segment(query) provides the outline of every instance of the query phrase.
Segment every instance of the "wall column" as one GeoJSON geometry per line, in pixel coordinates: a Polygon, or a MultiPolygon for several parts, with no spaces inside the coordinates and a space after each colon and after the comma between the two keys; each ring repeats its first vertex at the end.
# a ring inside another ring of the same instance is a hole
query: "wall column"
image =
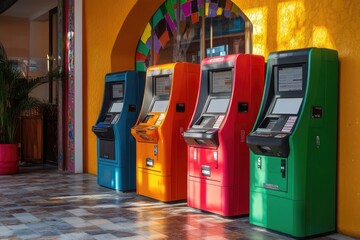
{"type": "Polygon", "coordinates": [[[82,147],[83,143],[82,124],[82,0],[64,0],[62,3],[62,17],[64,17],[63,22],[65,31],[63,33],[64,40],[63,73],[63,82],[60,87],[60,93],[59,98],[63,98],[60,106],[59,104],[59,131],[59,168],[66,171],[74,173],[79,173],[83,172],[83,151],[82,147]]]}

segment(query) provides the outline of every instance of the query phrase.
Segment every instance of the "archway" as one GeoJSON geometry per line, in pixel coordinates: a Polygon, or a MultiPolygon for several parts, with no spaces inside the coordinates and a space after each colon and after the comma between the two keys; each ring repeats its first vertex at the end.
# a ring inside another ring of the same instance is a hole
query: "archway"
{"type": "Polygon", "coordinates": [[[134,58],[134,54],[136,50],[138,40],[141,36],[149,20],[155,11],[160,7],[164,0],[138,0],[134,5],[129,13],[122,26],[119,32],[113,47],[111,55],[111,71],[113,72],[125,70],[134,69],[134,61],[128,61],[134,58]]]}
{"type": "MultiPolygon", "coordinates": [[[[248,53],[252,53],[252,24],[245,14],[241,11],[233,1],[229,0],[219,0],[215,1],[205,0],[201,1],[197,0],[188,1],[168,0],[156,0],[152,1],[140,0],[135,3],[123,24],[119,32],[111,53],[111,72],[133,69],[138,69],[138,61],[145,61],[147,56],[139,51],[141,41],[143,42],[142,46],[146,46],[147,38],[143,34],[147,35],[149,30],[149,20],[151,21],[155,17],[157,18],[156,23],[165,22],[167,30],[170,28],[169,35],[173,34],[177,27],[180,28],[181,21],[178,21],[178,26],[169,26],[169,11],[174,11],[174,6],[181,5],[178,9],[182,11],[186,18],[192,18],[192,20],[197,17],[201,16],[203,10],[206,17],[209,18],[220,15],[225,15],[234,14],[241,17],[244,22],[243,31],[244,29],[244,51],[240,52],[248,53]],[[134,61],[129,61],[129,59],[134,59],[134,61]]],[[[163,41],[162,46],[165,46],[170,39],[170,35],[168,39],[163,41]]],[[[150,36],[153,28],[150,25],[150,36]]],[[[202,51],[206,51],[205,45],[202,51]]],[[[235,52],[226,52],[230,54],[235,52]]],[[[174,25],[177,21],[173,21],[174,25]]],[[[205,35],[205,28],[204,31],[203,35],[205,35]]],[[[175,20],[172,16],[171,19],[175,20]]],[[[140,68],[139,70],[145,70],[140,68]]]]}

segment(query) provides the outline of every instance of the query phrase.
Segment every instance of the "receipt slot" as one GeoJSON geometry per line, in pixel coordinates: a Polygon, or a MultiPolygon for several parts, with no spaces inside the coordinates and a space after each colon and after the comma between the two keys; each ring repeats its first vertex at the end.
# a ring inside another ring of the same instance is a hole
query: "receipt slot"
{"type": "Polygon", "coordinates": [[[338,56],[336,51],[327,49],[311,48],[280,52],[270,54],[268,60],[264,94],[258,117],[252,132],[247,136],[247,143],[251,149],[250,160],[250,212],[249,219],[250,223],[297,237],[304,237],[329,232],[336,230],[336,170],[337,136],[338,80],[338,56]]]}
{"type": "Polygon", "coordinates": [[[137,151],[136,153],[137,193],[141,195],[162,201],[167,202],[186,199],[187,181],[187,146],[182,137],[183,132],[189,123],[195,106],[198,87],[199,87],[199,77],[200,67],[198,64],[177,62],[179,63],[174,63],[149,67],[147,71],[146,84],[142,108],[137,122],[131,131],[136,140],[137,151]]]}
{"type": "Polygon", "coordinates": [[[184,138],[189,146],[188,153],[189,174],[188,179],[188,205],[195,208],[225,216],[232,216],[244,214],[248,214],[249,196],[249,152],[246,142],[246,136],[251,130],[256,119],[261,100],[264,83],[264,57],[246,54],[239,54],[220,57],[204,59],[201,65],[201,86],[199,91],[196,109],[189,127],[184,134],[184,138]]]}
{"type": "Polygon", "coordinates": [[[97,137],[97,146],[98,174],[97,181],[99,185],[121,191],[134,190],[136,186],[135,167],[135,157],[136,153],[135,148],[135,140],[131,135],[130,131],[137,119],[141,106],[143,96],[145,81],[145,75],[143,72],[129,71],[124,72],[112,73],[105,75],[105,87],[102,106],[97,122],[92,128],[97,137]]]}

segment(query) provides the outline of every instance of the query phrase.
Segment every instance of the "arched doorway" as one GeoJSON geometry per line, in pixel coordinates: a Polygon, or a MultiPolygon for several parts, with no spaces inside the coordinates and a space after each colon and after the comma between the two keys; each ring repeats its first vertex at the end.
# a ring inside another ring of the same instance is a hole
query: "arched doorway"
{"type": "Polygon", "coordinates": [[[242,11],[238,8],[236,4],[229,0],[220,0],[216,1],[210,0],[203,1],[193,0],[188,1],[174,0],[167,0],[157,9],[146,26],[138,43],[136,53],[135,60],[136,70],[145,71],[147,67],[153,65],[179,61],[200,63],[203,58],[238,53],[252,53],[252,48],[251,42],[252,28],[251,23],[242,11]]]}
{"type": "Polygon", "coordinates": [[[241,53],[252,53],[252,25],[249,19],[233,1],[229,0],[190,0],[186,1],[180,0],[152,0],[154,1],[138,0],[133,6],[122,26],[113,47],[111,55],[111,72],[132,69],[145,70],[148,65],[170,61],[181,61],[200,62],[206,55],[206,50],[213,51],[220,54],[225,47],[226,54],[241,53]],[[129,56],[134,56],[135,51],[135,67],[133,62],[129,61],[129,56]],[[158,49],[161,56],[156,52],[158,49]],[[218,28],[223,26],[228,26],[224,28],[218,28]],[[134,39],[139,39],[139,41],[134,41],[134,39]]]}

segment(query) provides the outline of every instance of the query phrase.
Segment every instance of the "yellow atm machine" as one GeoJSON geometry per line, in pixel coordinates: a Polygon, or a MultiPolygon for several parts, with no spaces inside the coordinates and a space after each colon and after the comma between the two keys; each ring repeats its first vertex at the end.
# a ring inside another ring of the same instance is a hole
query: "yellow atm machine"
{"type": "Polygon", "coordinates": [[[146,82],[143,103],[136,125],[132,128],[131,132],[136,140],[136,188],[138,194],[162,201],[167,202],[186,199],[187,193],[187,146],[182,136],[182,134],[189,124],[195,107],[199,83],[200,67],[198,64],[177,62],[177,63],[167,64],[149,67],[147,71],[146,82]]]}

